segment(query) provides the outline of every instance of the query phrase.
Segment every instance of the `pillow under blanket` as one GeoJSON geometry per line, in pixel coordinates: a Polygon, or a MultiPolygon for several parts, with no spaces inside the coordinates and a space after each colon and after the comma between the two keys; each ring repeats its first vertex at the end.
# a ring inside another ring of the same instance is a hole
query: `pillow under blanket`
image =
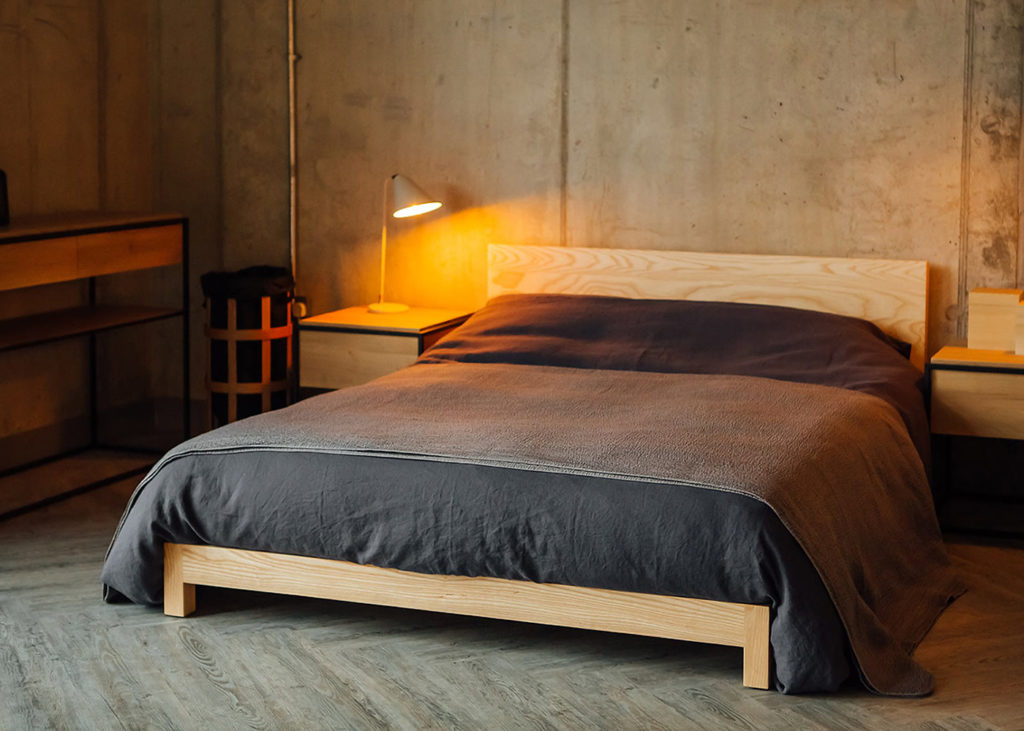
{"type": "Polygon", "coordinates": [[[423,362],[447,361],[541,365],[599,369],[753,376],[844,388],[878,396],[897,409],[927,470],[930,465],[930,435],[923,394],[925,381],[922,373],[908,361],[911,346],[886,334],[873,324],[853,317],[778,306],[718,302],[634,299],[591,295],[542,294],[515,294],[496,297],[420,357],[423,362]]]}

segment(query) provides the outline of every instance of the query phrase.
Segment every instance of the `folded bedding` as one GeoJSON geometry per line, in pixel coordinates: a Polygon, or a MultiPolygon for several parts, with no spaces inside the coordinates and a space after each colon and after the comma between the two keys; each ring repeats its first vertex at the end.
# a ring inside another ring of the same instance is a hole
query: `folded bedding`
{"type": "Polygon", "coordinates": [[[770,605],[774,684],[785,693],[835,689],[855,668],[868,687],[883,693],[917,695],[931,690],[931,679],[910,654],[946,604],[961,590],[942,547],[920,452],[911,433],[922,403],[915,372],[894,342],[853,320],[852,335],[816,344],[835,352],[817,353],[811,332],[846,328],[849,318],[797,319],[803,338],[767,325],[745,329],[745,314],[726,316],[699,303],[664,303],[585,297],[516,296],[496,299],[409,368],[363,386],[334,392],[204,434],[168,452],[135,491],[111,545],[102,575],[107,600],[161,602],[163,542],[201,543],[338,559],[427,573],[487,576],[770,605]],[[781,378],[784,344],[805,346],[796,378],[781,378]],[[844,384],[815,382],[808,372],[846,371],[844,384]],[[710,342],[743,338],[741,354],[713,350],[710,342]],[[872,377],[871,365],[893,373],[872,377]]]}

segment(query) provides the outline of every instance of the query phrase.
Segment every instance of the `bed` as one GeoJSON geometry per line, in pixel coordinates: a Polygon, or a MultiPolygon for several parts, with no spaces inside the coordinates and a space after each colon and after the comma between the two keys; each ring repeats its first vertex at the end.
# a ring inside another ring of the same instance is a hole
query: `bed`
{"type": "Polygon", "coordinates": [[[138,486],[114,535],[102,575],[106,599],[163,605],[167,615],[192,614],[198,584],[559,625],[743,647],[743,684],[789,692],[833,690],[854,672],[872,690],[895,696],[930,693],[932,678],[910,655],[941,611],[962,590],[943,549],[928,488],[927,424],[920,389],[925,350],[928,267],[925,262],[493,245],[489,253],[489,304],[408,368],[364,386],[334,392],[202,435],[170,451],[138,486]]]}

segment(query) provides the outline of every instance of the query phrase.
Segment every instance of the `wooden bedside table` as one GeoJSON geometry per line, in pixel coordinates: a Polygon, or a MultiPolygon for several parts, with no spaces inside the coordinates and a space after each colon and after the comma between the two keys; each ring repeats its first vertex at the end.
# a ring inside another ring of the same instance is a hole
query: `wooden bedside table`
{"type": "Polygon", "coordinates": [[[368,312],[367,306],[355,306],[306,318],[299,322],[299,343],[300,351],[299,376],[301,388],[334,389],[361,384],[409,365],[426,349],[469,317],[471,312],[464,310],[413,308],[401,313],[376,314],[368,312]]]}
{"type": "Polygon", "coordinates": [[[1005,352],[946,346],[930,360],[931,388],[931,432],[939,436],[935,445],[935,477],[940,487],[940,517],[944,527],[986,533],[1005,533],[1020,535],[1024,530],[1024,372],[1024,356],[1005,352]]]}

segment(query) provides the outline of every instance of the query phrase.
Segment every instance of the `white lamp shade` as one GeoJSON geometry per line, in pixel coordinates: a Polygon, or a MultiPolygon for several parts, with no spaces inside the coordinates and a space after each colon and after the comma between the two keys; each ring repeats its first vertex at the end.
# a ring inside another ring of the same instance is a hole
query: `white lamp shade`
{"type": "Polygon", "coordinates": [[[415,216],[435,210],[443,204],[430,196],[409,179],[401,174],[395,174],[392,179],[393,186],[392,217],[401,218],[415,216]]]}

